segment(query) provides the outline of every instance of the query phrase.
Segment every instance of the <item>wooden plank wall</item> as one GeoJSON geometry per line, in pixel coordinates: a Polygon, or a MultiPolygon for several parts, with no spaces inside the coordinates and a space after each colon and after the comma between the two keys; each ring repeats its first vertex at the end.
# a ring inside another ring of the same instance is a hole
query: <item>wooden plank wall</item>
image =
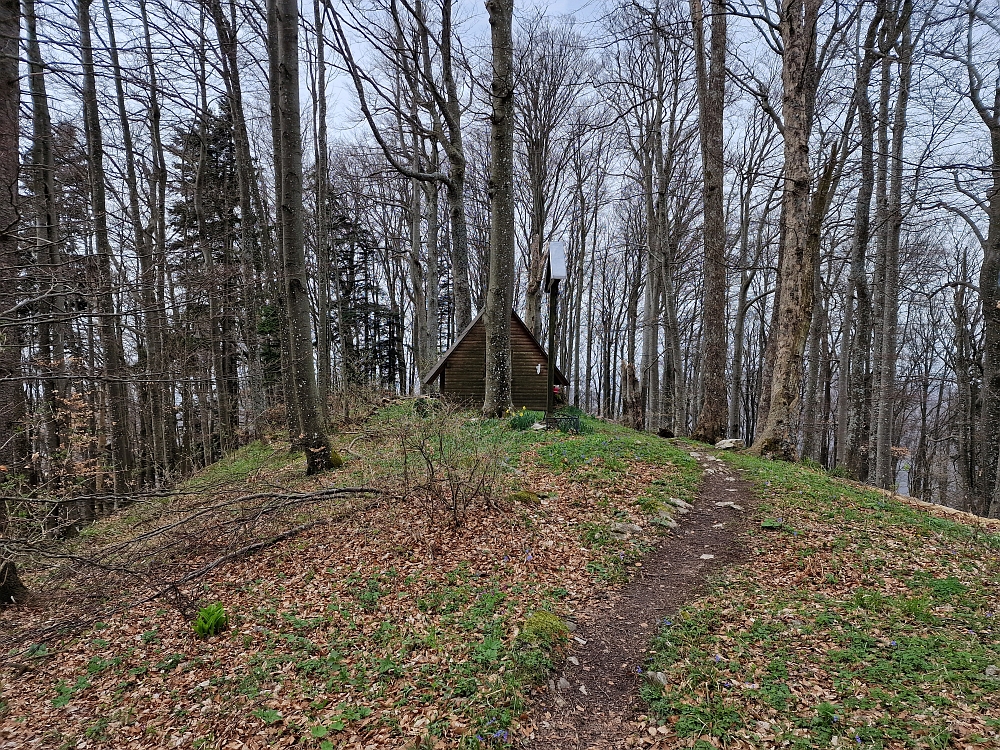
{"type": "MultiPolygon", "coordinates": [[[[482,403],[485,397],[485,327],[483,321],[479,321],[452,353],[445,366],[443,395],[454,400],[471,403],[482,403]]],[[[512,400],[515,408],[526,407],[533,410],[545,411],[546,406],[547,362],[522,328],[514,322],[511,327],[512,371],[512,400]]]]}

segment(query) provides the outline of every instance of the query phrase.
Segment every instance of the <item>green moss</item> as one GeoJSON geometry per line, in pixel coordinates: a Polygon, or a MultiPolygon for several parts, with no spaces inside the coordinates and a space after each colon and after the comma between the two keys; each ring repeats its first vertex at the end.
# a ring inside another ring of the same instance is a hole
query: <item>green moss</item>
{"type": "Polygon", "coordinates": [[[535,492],[524,490],[511,493],[507,498],[510,502],[518,502],[530,505],[540,505],[541,503],[540,497],[535,492]]]}
{"type": "Polygon", "coordinates": [[[569,635],[569,628],[562,619],[550,612],[538,609],[525,620],[515,641],[515,658],[518,669],[524,679],[537,684],[542,683],[564,654],[567,646],[569,635]]]}
{"type": "Polygon", "coordinates": [[[569,630],[566,624],[562,619],[550,612],[543,610],[538,610],[527,618],[517,639],[523,642],[544,646],[548,648],[553,648],[565,645],[568,638],[569,630]]]}

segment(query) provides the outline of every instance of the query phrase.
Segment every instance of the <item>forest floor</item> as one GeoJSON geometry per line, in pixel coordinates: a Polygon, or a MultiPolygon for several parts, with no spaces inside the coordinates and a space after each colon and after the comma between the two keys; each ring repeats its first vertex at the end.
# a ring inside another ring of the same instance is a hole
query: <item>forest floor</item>
{"type": "Polygon", "coordinates": [[[851,485],[805,467],[715,452],[585,418],[579,436],[519,429],[532,420],[477,420],[466,414],[439,413],[413,401],[386,406],[336,439],[347,462],[340,471],[310,479],[280,441],[253,444],[208,469],[168,498],[148,498],[37,554],[21,572],[35,599],[0,613],[0,749],[17,748],[482,748],[525,745],[537,748],[688,747],[999,747],[1000,654],[994,621],[1000,596],[1000,528],[851,485]],[[217,602],[227,611],[229,628],[209,638],[197,638],[190,624],[199,607],[217,602]]]}

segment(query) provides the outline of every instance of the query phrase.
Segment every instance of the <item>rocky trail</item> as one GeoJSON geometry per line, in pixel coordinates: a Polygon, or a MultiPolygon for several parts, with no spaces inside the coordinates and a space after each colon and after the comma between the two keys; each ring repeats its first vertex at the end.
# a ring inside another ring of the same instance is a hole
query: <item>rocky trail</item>
{"type": "Polygon", "coordinates": [[[656,745],[657,737],[643,718],[643,704],[638,695],[642,681],[651,677],[643,673],[649,644],[660,623],[675,613],[685,603],[697,595],[710,573],[744,558],[745,552],[739,536],[753,501],[749,484],[720,459],[708,451],[691,451],[704,469],[703,483],[693,509],[682,509],[678,527],[643,558],[629,582],[588,611],[579,613],[571,634],[571,650],[561,673],[553,676],[548,689],[533,711],[534,728],[523,747],[539,750],[557,748],[564,750],[593,750],[656,745]]]}

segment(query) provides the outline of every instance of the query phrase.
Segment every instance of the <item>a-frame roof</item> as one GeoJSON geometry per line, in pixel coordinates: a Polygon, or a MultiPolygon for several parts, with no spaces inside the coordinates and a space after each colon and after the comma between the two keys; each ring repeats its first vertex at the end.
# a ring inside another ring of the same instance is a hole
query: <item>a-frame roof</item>
{"type": "MultiPolygon", "coordinates": [[[[421,380],[422,384],[427,385],[440,375],[448,360],[476,325],[481,321],[485,312],[485,307],[475,317],[467,327],[456,339],[454,343],[448,348],[426,377],[421,380]]],[[[547,354],[530,330],[516,312],[512,308],[511,313],[511,321],[521,329],[536,349],[540,356],[547,361],[547,354]]],[[[556,382],[565,386],[570,385],[568,380],[556,367],[556,382]]]]}

